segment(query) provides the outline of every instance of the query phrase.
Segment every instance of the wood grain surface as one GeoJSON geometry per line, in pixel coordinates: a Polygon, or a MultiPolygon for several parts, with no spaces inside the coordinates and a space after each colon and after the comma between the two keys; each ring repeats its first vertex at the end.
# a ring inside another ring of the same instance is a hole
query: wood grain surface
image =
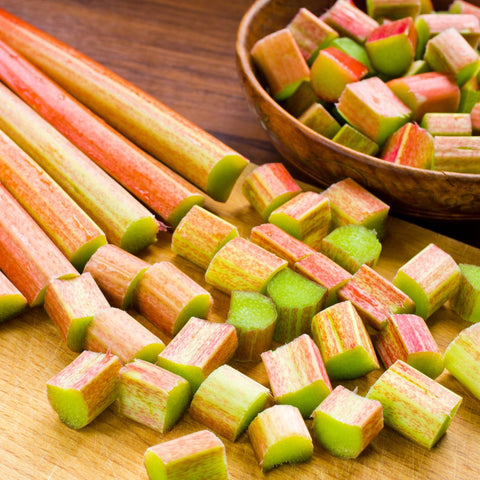
{"type": "MultiPolygon", "coordinates": [[[[242,153],[256,163],[280,160],[247,106],[238,81],[233,53],[236,29],[242,15],[249,5],[249,1],[121,0],[0,0],[0,6],[73,46],[122,75],[242,153]]],[[[143,454],[148,446],[203,428],[186,414],[169,434],[162,435],[118,415],[113,406],[82,431],[73,431],[60,422],[47,401],[45,382],[76,357],[63,343],[56,329],[42,309],[37,308],[0,325],[0,480],[40,479],[45,480],[127,480],[147,478],[143,465],[143,454]]],[[[436,478],[469,480],[480,477],[480,403],[446,372],[438,380],[465,398],[447,433],[430,452],[386,428],[357,460],[338,460],[316,445],[313,461],[301,465],[280,467],[265,476],[260,472],[246,433],[235,444],[225,440],[230,475],[233,480],[262,478],[281,479],[365,479],[377,477],[407,480],[436,478]]],[[[413,224],[391,217],[377,270],[391,279],[398,268],[428,243],[433,242],[448,252],[459,262],[480,264],[480,250],[413,224]]],[[[241,235],[247,237],[251,228],[262,221],[240,193],[241,178],[227,204],[208,202],[209,208],[238,226],[241,235]]],[[[444,307],[427,321],[442,351],[466,324],[444,307]]],[[[156,245],[141,253],[142,258],[152,262],[169,258],[199,283],[204,284],[202,270],[170,252],[171,235],[161,235],[156,245]]],[[[474,245],[478,244],[478,225],[443,225],[434,227],[474,245]]],[[[228,297],[207,285],[214,298],[211,321],[224,321],[228,307],[228,297]]],[[[266,385],[267,379],[262,365],[232,364],[266,385]]],[[[364,395],[378,372],[344,384],[364,395]]],[[[131,312],[139,320],[146,323],[137,313],[131,312]]]]}

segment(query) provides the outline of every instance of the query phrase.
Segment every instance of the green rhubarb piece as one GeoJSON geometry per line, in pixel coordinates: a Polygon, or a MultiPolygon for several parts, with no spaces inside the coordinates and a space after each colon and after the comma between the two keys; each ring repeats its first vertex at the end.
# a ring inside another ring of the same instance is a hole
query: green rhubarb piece
{"type": "Polygon", "coordinates": [[[434,141],[435,155],[433,165],[433,170],[476,174],[480,173],[480,137],[476,135],[471,136],[438,136],[434,137],[434,141]]]}
{"type": "Polygon", "coordinates": [[[423,73],[427,73],[431,70],[428,64],[425,60],[415,60],[415,61],[411,63],[410,67],[408,69],[405,73],[404,76],[411,76],[423,73]]]}
{"type": "Polygon", "coordinates": [[[322,446],[332,455],[342,458],[357,458],[383,428],[383,416],[382,405],[378,401],[365,398],[339,385],[333,391],[313,412],[313,427],[315,435],[322,446]]]}
{"type": "Polygon", "coordinates": [[[480,91],[476,90],[465,89],[461,89],[460,94],[460,102],[458,108],[458,113],[465,113],[470,114],[476,104],[480,102],[480,91]]]}
{"type": "Polygon", "coordinates": [[[277,466],[287,463],[297,463],[308,461],[313,455],[313,443],[310,434],[298,409],[290,405],[276,405],[259,413],[251,423],[248,430],[250,441],[263,472],[267,472],[277,466]]]}
{"type": "Polygon", "coordinates": [[[110,405],[114,402],[118,394],[119,380],[119,374],[121,363],[118,357],[109,353],[105,354],[85,350],[71,363],[47,382],[47,391],[48,399],[52,407],[57,413],[61,421],[73,429],[81,429],[92,421],[110,405]]]}
{"type": "Polygon", "coordinates": [[[120,381],[117,405],[119,413],[131,419],[162,433],[166,432],[172,428],[182,416],[191,399],[191,387],[187,380],[179,376],[146,361],[138,359],[131,363],[127,363],[119,372],[120,381]]]}
{"type": "Polygon", "coordinates": [[[393,2],[390,0],[367,0],[366,2],[367,12],[370,16],[378,20],[386,18],[392,20],[401,19],[405,17],[416,17],[420,12],[420,6],[421,8],[420,0],[398,0],[393,2]]]}
{"type": "Polygon", "coordinates": [[[278,315],[274,333],[274,340],[285,343],[290,341],[302,334],[310,332],[310,325],[312,317],[323,307],[326,292],[325,288],[289,268],[285,268],[274,276],[267,286],[267,293],[272,299],[277,309],[278,315]]]}
{"type": "Polygon", "coordinates": [[[421,122],[421,126],[427,130],[432,136],[472,136],[472,124],[470,114],[466,113],[426,113],[421,122]]]}
{"type": "Polygon", "coordinates": [[[379,150],[379,146],[373,141],[359,131],[348,124],[344,124],[334,137],[332,139],[334,142],[352,149],[365,154],[375,156],[379,150]]]}
{"type": "Polygon", "coordinates": [[[342,51],[365,65],[368,69],[369,74],[374,74],[374,69],[368,56],[368,54],[364,46],[358,43],[350,38],[346,37],[341,37],[335,39],[328,44],[342,51]]]}
{"type": "Polygon", "coordinates": [[[322,240],[322,252],[349,272],[353,274],[359,269],[362,264],[366,264],[372,267],[376,265],[382,249],[382,246],[375,232],[361,225],[356,225],[352,224],[339,227],[335,229],[322,240]]]}
{"type": "Polygon", "coordinates": [[[226,323],[234,326],[237,332],[238,346],[234,356],[236,360],[243,361],[259,361],[261,353],[269,349],[273,339],[273,335],[277,319],[277,311],[272,299],[258,292],[237,291],[233,291],[231,295],[229,312],[228,313],[226,323]]]}
{"type": "Polygon", "coordinates": [[[480,266],[476,265],[463,264],[459,264],[459,266],[461,273],[460,285],[457,291],[450,301],[450,308],[464,320],[472,322],[480,322],[480,266]]]}
{"type": "Polygon", "coordinates": [[[0,270],[0,323],[19,314],[26,309],[28,303],[26,299],[23,295],[0,270]]]}
{"type": "Polygon", "coordinates": [[[430,316],[448,300],[455,293],[460,281],[461,271],[451,256],[433,244],[429,244],[399,269],[396,274],[393,283],[410,297],[414,302],[416,306],[416,314],[426,319],[430,316]]]}
{"type": "Polygon", "coordinates": [[[227,462],[224,444],[218,437],[208,430],[202,430],[147,448],[144,457],[144,463],[149,480],[228,480],[227,462]]]}
{"type": "Polygon", "coordinates": [[[199,387],[193,398],[189,411],[192,418],[198,421],[217,433],[232,441],[236,441],[247,428],[256,415],[263,410],[271,400],[270,390],[244,374],[228,365],[223,365],[212,372],[199,387]]]}
{"type": "Polygon", "coordinates": [[[319,103],[314,103],[300,116],[298,120],[305,125],[309,127],[316,132],[328,138],[332,138],[340,129],[340,125],[330,113],[319,103]]]}
{"type": "Polygon", "coordinates": [[[367,393],[367,398],[377,400],[382,404],[385,424],[394,429],[407,438],[426,448],[432,448],[447,430],[462,400],[461,397],[404,362],[399,360],[380,376],[367,393]]]}

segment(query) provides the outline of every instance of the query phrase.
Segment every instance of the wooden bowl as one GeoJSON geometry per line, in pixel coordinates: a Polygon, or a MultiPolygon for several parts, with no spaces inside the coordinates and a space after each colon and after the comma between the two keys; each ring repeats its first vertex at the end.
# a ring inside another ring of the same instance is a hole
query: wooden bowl
{"type": "MultiPolygon", "coordinates": [[[[480,175],[431,171],[396,165],[337,144],[306,127],[275,102],[263,86],[252,63],[249,52],[256,41],[270,33],[286,26],[301,6],[319,15],[332,4],[334,0],[257,0],[247,11],[240,24],[237,37],[236,50],[238,70],[248,99],[275,147],[286,161],[316,184],[323,187],[347,177],[351,177],[389,204],[394,212],[422,218],[446,220],[480,220],[480,175]]],[[[434,3],[436,10],[446,9],[449,2],[438,1],[434,3]]]]}

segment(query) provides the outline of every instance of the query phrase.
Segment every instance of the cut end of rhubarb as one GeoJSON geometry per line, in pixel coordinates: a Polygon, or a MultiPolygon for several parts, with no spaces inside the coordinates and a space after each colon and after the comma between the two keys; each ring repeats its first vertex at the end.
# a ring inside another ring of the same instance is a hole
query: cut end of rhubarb
{"type": "Polygon", "coordinates": [[[204,202],[204,196],[199,193],[197,194],[193,194],[188,197],[179,204],[166,219],[172,226],[176,227],[180,221],[190,210],[194,205],[202,206],[204,202]]]}
{"type": "Polygon", "coordinates": [[[130,224],[126,230],[122,238],[120,247],[128,252],[133,253],[139,252],[156,241],[156,237],[159,230],[159,224],[153,215],[141,218],[130,224]]]}
{"type": "Polygon", "coordinates": [[[18,291],[18,294],[0,295],[0,323],[21,313],[27,306],[27,302],[24,296],[18,291]]]}
{"type": "Polygon", "coordinates": [[[221,202],[225,202],[228,198],[238,178],[242,172],[249,163],[249,161],[241,155],[232,153],[231,155],[227,155],[215,164],[208,177],[206,193],[215,200],[221,202]]]}
{"type": "Polygon", "coordinates": [[[81,272],[90,258],[99,248],[107,243],[106,236],[103,234],[95,238],[84,244],[71,256],[70,261],[75,268],[81,272]]]}

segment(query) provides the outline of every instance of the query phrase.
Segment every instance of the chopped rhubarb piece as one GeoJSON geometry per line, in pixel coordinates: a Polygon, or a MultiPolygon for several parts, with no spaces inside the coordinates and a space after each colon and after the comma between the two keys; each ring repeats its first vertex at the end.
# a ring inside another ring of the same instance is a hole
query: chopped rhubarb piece
{"type": "Polygon", "coordinates": [[[420,0],[397,0],[393,2],[390,0],[367,0],[366,5],[368,14],[375,19],[379,20],[386,18],[392,20],[401,19],[405,17],[411,17],[415,18],[420,12],[420,6],[421,8],[420,0]]]}
{"type": "Polygon", "coordinates": [[[154,242],[160,225],[151,212],[125,190],[121,186],[26,104],[5,86],[0,85],[0,127],[8,135],[40,165],[79,205],[97,224],[105,233],[109,242],[116,244],[130,251],[138,251],[154,242]]]}
{"type": "Polygon", "coordinates": [[[47,389],[48,399],[52,407],[57,413],[61,421],[73,429],[80,429],[87,425],[115,401],[118,395],[119,379],[119,374],[121,363],[118,357],[109,353],[105,354],[85,350],[71,363],[47,382],[47,389]]]}
{"type": "Polygon", "coordinates": [[[333,184],[321,193],[329,199],[332,219],[332,227],[335,228],[345,225],[352,224],[362,225],[376,231],[378,238],[383,238],[385,231],[385,225],[387,220],[390,207],[351,178],[346,178],[333,184]]]}
{"type": "Polygon", "coordinates": [[[246,375],[228,365],[222,365],[213,371],[202,383],[194,395],[189,411],[191,417],[232,442],[236,441],[247,428],[255,416],[272,402],[270,390],[246,375]]]}
{"type": "Polygon", "coordinates": [[[258,292],[233,291],[231,295],[229,312],[228,313],[226,323],[234,326],[236,330],[238,341],[238,346],[234,355],[234,359],[247,362],[254,361],[259,362],[261,353],[269,349],[272,343],[277,317],[276,307],[270,298],[258,292]]]}
{"type": "Polygon", "coordinates": [[[369,57],[375,70],[388,76],[393,77],[402,75],[407,71],[414,59],[415,55],[417,36],[413,20],[410,16],[388,23],[382,24],[370,33],[365,43],[365,47],[369,57]]]}
{"type": "Polygon", "coordinates": [[[294,270],[324,287],[327,291],[325,301],[326,307],[338,302],[337,292],[351,279],[352,275],[343,268],[328,257],[320,252],[315,253],[298,261],[294,266],[294,270]]]}
{"type": "Polygon", "coordinates": [[[106,243],[105,235],[102,231],[84,211],[69,197],[62,188],[5,134],[0,131],[0,180],[3,184],[23,207],[42,228],[77,270],[82,270],[86,262],[98,247],[106,243]]]}
{"type": "Polygon", "coordinates": [[[117,308],[126,309],[132,305],[133,293],[141,277],[150,266],[150,263],[144,261],[132,254],[112,244],[108,244],[98,249],[85,266],[84,271],[90,273],[112,306],[117,308]]]}
{"type": "Polygon", "coordinates": [[[393,314],[408,313],[412,313],[415,309],[414,301],[406,295],[406,294],[377,272],[364,263],[357,271],[349,282],[338,293],[338,297],[343,300],[348,300],[352,302],[363,319],[375,329],[378,330],[383,329],[387,324],[388,317],[393,314]]]}
{"type": "Polygon", "coordinates": [[[372,18],[353,4],[344,0],[337,0],[325,13],[321,18],[342,36],[351,38],[359,43],[363,43],[371,32],[378,26],[378,23],[372,18]]]}
{"type": "Polygon", "coordinates": [[[212,260],[205,274],[205,278],[206,282],[227,293],[236,290],[257,291],[261,293],[265,293],[267,285],[271,278],[278,272],[287,267],[288,262],[257,245],[241,237],[236,237],[219,250],[212,260]]]}
{"type": "Polygon", "coordinates": [[[224,445],[221,440],[208,430],[202,430],[190,434],[184,435],[148,448],[144,456],[144,462],[147,473],[150,480],[175,480],[179,479],[186,480],[228,480],[227,460],[224,445]]]}
{"type": "Polygon", "coordinates": [[[379,77],[372,77],[354,83],[348,84],[340,97],[337,107],[339,112],[349,123],[376,143],[382,145],[391,134],[410,120],[411,111],[387,86],[379,77]]]}
{"type": "Polygon", "coordinates": [[[378,153],[379,148],[378,144],[348,124],[344,124],[334,137],[332,139],[334,142],[352,149],[359,152],[369,155],[374,156],[378,153]]]}
{"type": "Polygon", "coordinates": [[[428,72],[426,73],[403,77],[391,80],[387,84],[394,94],[404,102],[413,111],[412,118],[413,121],[421,121],[425,113],[432,112],[456,112],[459,105],[460,97],[460,91],[455,81],[447,75],[436,72],[428,72]]]}
{"type": "Polygon", "coordinates": [[[329,202],[327,198],[323,197],[318,193],[311,191],[306,191],[300,193],[293,198],[274,210],[269,217],[268,221],[281,228],[294,237],[302,241],[316,250],[321,246],[321,242],[323,238],[329,231],[331,218],[329,202]]]}
{"type": "Polygon", "coordinates": [[[183,218],[178,225],[173,233],[171,243],[172,251],[184,257],[204,269],[206,269],[211,260],[218,250],[222,247],[230,240],[238,236],[238,228],[211,212],[199,206],[195,205],[183,218]]]}
{"type": "Polygon", "coordinates": [[[398,270],[393,281],[396,286],[402,290],[415,302],[416,308],[415,313],[426,319],[430,316],[448,300],[456,291],[459,285],[461,274],[459,267],[451,256],[434,244],[429,244],[401,267],[398,270]]]}
{"type": "Polygon", "coordinates": [[[34,220],[28,214],[1,183],[0,184],[0,239],[0,268],[25,297],[30,307],[42,305],[44,301],[45,291],[49,282],[56,278],[72,278],[79,274],[34,220]]]}
{"type": "Polygon", "coordinates": [[[472,322],[480,322],[480,266],[467,264],[459,264],[459,266],[461,273],[460,285],[457,291],[450,301],[450,308],[464,320],[472,322]]]}
{"type": "Polygon", "coordinates": [[[311,68],[311,84],[314,91],[319,98],[327,102],[333,102],[337,101],[347,84],[358,81],[365,77],[368,73],[368,68],[362,63],[337,48],[329,46],[319,52],[311,68]]]}
{"type": "Polygon", "coordinates": [[[340,125],[337,121],[328,111],[324,106],[319,103],[313,103],[298,119],[299,121],[316,132],[328,138],[333,138],[340,128],[340,125]]]}
{"type": "Polygon", "coordinates": [[[148,155],[109,126],[7,45],[0,42],[0,78],[27,103],[66,137],[133,194],[156,212],[163,219],[172,224],[176,224],[192,205],[203,202],[203,196],[193,187],[180,177],[148,155]]]}
{"type": "Polygon", "coordinates": [[[290,97],[300,85],[301,83],[310,78],[310,70],[306,61],[291,31],[285,28],[274,32],[258,40],[252,48],[251,53],[254,62],[265,77],[275,100],[280,101],[284,100],[290,97]]]}
{"type": "MultiPolygon", "coordinates": [[[[424,128],[419,127],[418,124],[409,122],[402,127],[390,136],[383,148],[381,154],[382,159],[398,165],[404,165],[417,168],[429,169],[432,168],[434,156],[434,141],[431,133],[424,128]]],[[[424,126],[422,121],[422,127],[424,126]]]]}
{"type": "Polygon", "coordinates": [[[265,221],[270,216],[271,212],[302,191],[286,168],[282,163],[268,163],[257,167],[249,174],[242,185],[242,191],[244,195],[250,203],[265,221]]]}
{"type": "Polygon", "coordinates": [[[151,265],[142,276],[134,292],[133,302],[135,307],[142,315],[168,335],[173,336],[183,327],[190,317],[207,318],[213,301],[210,293],[172,263],[167,261],[163,261],[151,265]]]}
{"type": "Polygon", "coordinates": [[[389,426],[407,438],[426,448],[432,448],[447,430],[462,400],[460,396],[441,385],[401,360],[397,360],[372,386],[367,394],[367,398],[377,400],[382,404],[385,424],[389,426]]]}
{"type": "Polygon", "coordinates": [[[307,334],[303,334],[292,341],[274,350],[264,352],[261,357],[267,373],[271,389],[276,403],[293,405],[298,408],[304,418],[308,418],[324,398],[331,392],[332,388],[323,360],[316,344],[307,334]]]}
{"type": "Polygon", "coordinates": [[[87,327],[96,313],[105,308],[109,308],[110,306],[107,300],[90,273],[85,272],[81,275],[70,279],[56,279],[50,282],[46,290],[44,306],[45,310],[54,324],[58,327],[62,337],[70,349],[76,352],[81,352],[84,348],[84,341],[87,327]]]}
{"type": "Polygon", "coordinates": [[[300,117],[303,112],[314,103],[319,101],[311,86],[310,81],[303,81],[294,93],[287,99],[282,103],[283,108],[293,116],[297,118],[300,117]]]}
{"type": "Polygon", "coordinates": [[[305,8],[301,8],[287,26],[298,45],[302,54],[309,64],[313,62],[319,49],[323,48],[333,40],[339,36],[337,32],[309,10],[305,8]]]}
{"type": "Polygon", "coordinates": [[[345,301],[331,306],[323,310],[313,317],[311,326],[313,337],[320,350],[329,377],[333,379],[352,379],[357,378],[379,368],[379,364],[371,340],[361,319],[351,302],[345,301]]]}
{"type": "Polygon", "coordinates": [[[158,366],[137,358],[134,362],[128,363],[122,367],[119,373],[120,381],[118,399],[118,412],[127,417],[159,432],[164,433],[171,429],[183,415],[192,397],[191,388],[189,382],[183,378],[158,366]]]}
{"type": "Polygon", "coordinates": [[[472,136],[472,123],[470,114],[464,113],[426,113],[421,122],[421,126],[427,130],[433,136],[472,136]]]}
{"type": "Polygon", "coordinates": [[[290,405],[275,405],[258,414],[248,428],[249,438],[262,471],[266,472],[281,464],[290,463],[297,463],[307,461],[313,456],[313,442],[301,414],[297,408],[290,405]]]}
{"type": "Polygon", "coordinates": [[[440,171],[447,171],[463,173],[480,173],[480,137],[476,136],[436,136],[434,139],[435,155],[433,169],[440,171]]]}
{"type": "Polygon", "coordinates": [[[433,70],[450,75],[456,78],[457,83],[461,86],[473,76],[477,74],[480,68],[480,60],[476,51],[472,48],[461,34],[455,28],[449,28],[427,42],[424,58],[433,70]]]}
{"type": "Polygon", "coordinates": [[[252,228],[250,236],[250,241],[272,253],[288,261],[290,267],[293,267],[296,262],[316,252],[314,249],[291,235],[273,223],[266,223],[252,228]]]}
{"type": "Polygon", "coordinates": [[[350,273],[354,273],[364,264],[375,267],[381,252],[382,246],[375,232],[361,225],[350,224],[336,228],[327,236],[323,240],[321,249],[323,253],[350,273]]]}
{"type": "Polygon", "coordinates": [[[235,326],[231,325],[212,322],[194,317],[193,316],[160,354],[157,361],[158,365],[185,378],[190,382],[193,392],[196,392],[199,386],[211,372],[229,360],[235,352],[238,343],[235,326]]]}
{"type": "Polygon", "coordinates": [[[97,113],[116,129],[122,132],[142,148],[158,157],[161,161],[219,201],[225,201],[238,177],[248,163],[246,159],[153,97],[101,65],[43,32],[2,10],[1,15],[1,39],[23,55],[80,101],[97,113]]]}
{"type": "Polygon", "coordinates": [[[450,343],[445,350],[444,357],[445,367],[462,385],[478,399],[480,399],[480,365],[478,360],[480,356],[480,324],[477,323],[462,330],[450,343]]]}
{"type": "Polygon", "coordinates": [[[164,343],[156,336],[125,311],[113,307],[109,307],[97,311],[88,325],[86,329],[84,344],[84,349],[103,353],[110,352],[118,357],[123,364],[133,361],[136,358],[144,360],[152,363],[156,361],[159,354],[165,347],[164,343]]]}
{"type": "Polygon", "coordinates": [[[21,313],[28,305],[26,300],[22,293],[15,287],[5,275],[0,270],[0,323],[21,313]]]}
{"type": "Polygon", "coordinates": [[[456,14],[471,14],[476,16],[480,21],[480,7],[469,2],[462,0],[454,0],[450,5],[449,9],[449,13],[456,14]]]}
{"type": "Polygon", "coordinates": [[[480,101],[476,103],[472,109],[470,114],[471,118],[472,132],[475,136],[480,134],[480,101]]]}
{"type": "Polygon", "coordinates": [[[458,108],[458,113],[471,113],[476,103],[480,102],[480,91],[474,90],[466,89],[462,87],[460,94],[460,100],[458,108]]]}
{"type": "Polygon", "coordinates": [[[289,342],[303,333],[310,333],[311,318],[324,306],[326,289],[317,283],[310,280],[289,268],[286,268],[275,275],[268,284],[267,289],[268,294],[272,299],[277,309],[278,315],[274,333],[274,340],[283,343],[289,342]]]}
{"type": "Polygon", "coordinates": [[[315,436],[323,447],[332,455],[342,458],[357,458],[360,454],[383,429],[383,410],[380,402],[362,397],[339,384],[333,391],[313,412],[313,427],[315,436]]]}
{"type": "Polygon", "coordinates": [[[332,41],[329,45],[338,49],[349,55],[365,65],[368,69],[369,76],[375,73],[374,69],[372,65],[367,52],[364,46],[355,41],[350,38],[346,37],[341,37],[332,41]]]}
{"type": "Polygon", "coordinates": [[[373,340],[376,350],[384,365],[388,369],[395,361],[399,359],[410,365],[431,378],[435,379],[443,372],[444,368],[443,358],[431,333],[423,318],[417,315],[411,314],[399,314],[388,317],[387,324],[381,331],[374,335],[373,340]]]}

